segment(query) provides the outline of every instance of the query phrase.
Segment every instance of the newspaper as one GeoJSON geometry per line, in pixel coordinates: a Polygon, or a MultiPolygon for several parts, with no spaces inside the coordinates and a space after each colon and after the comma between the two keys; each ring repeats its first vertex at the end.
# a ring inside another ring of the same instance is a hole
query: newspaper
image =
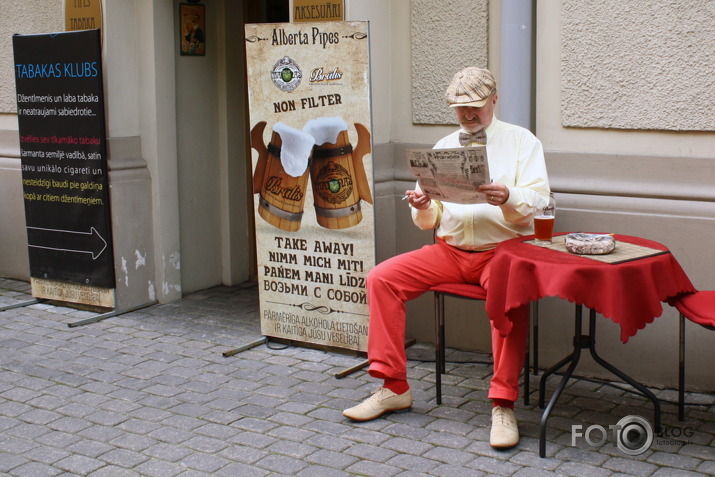
{"type": "Polygon", "coordinates": [[[490,176],[487,158],[486,146],[443,149],[410,149],[406,150],[407,161],[412,174],[416,176],[421,190],[432,199],[461,204],[474,204],[487,202],[486,194],[477,191],[479,186],[490,182],[490,176]]]}

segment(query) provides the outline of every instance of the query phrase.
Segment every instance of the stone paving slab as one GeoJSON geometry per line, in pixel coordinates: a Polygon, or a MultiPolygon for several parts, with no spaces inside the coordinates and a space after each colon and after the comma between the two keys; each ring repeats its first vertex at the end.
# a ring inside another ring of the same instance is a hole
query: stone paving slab
{"type": "MultiPolygon", "coordinates": [[[[490,355],[449,349],[441,407],[434,400],[433,347],[420,343],[409,348],[409,378],[416,400],[411,412],[394,414],[366,423],[352,423],[340,413],[368,396],[379,385],[362,370],[338,380],[334,374],[363,362],[360,356],[268,342],[225,358],[224,352],[261,340],[257,288],[249,283],[242,286],[210,288],[166,305],[156,305],[75,328],[67,325],[95,315],[89,312],[42,302],[0,312],[0,474],[12,476],[249,476],[297,475],[302,476],[552,476],[645,477],[715,475],[715,395],[689,394],[686,421],[678,422],[674,390],[653,390],[663,401],[663,423],[668,437],[654,436],[653,443],[637,456],[622,452],[609,433],[601,444],[601,430],[632,414],[652,419],[652,405],[620,384],[572,379],[555,408],[547,430],[547,458],[537,455],[540,412],[536,391],[529,406],[516,406],[523,440],[513,450],[497,451],[488,446],[490,405],[485,396],[491,371],[490,355]],[[572,433],[572,425],[580,425],[593,445],[572,433]]],[[[0,307],[32,300],[28,283],[0,278],[0,307]]],[[[546,389],[551,393],[559,378],[553,377],[546,389]]],[[[538,377],[532,377],[531,390],[538,390],[538,377]]]]}

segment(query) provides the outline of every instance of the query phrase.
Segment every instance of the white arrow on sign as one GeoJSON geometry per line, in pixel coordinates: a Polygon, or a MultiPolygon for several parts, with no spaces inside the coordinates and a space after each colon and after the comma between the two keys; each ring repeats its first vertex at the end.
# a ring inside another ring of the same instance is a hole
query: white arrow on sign
{"type": "Polygon", "coordinates": [[[95,260],[103,253],[107,246],[107,242],[98,232],[93,226],[89,232],[81,232],[46,228],[32,227],[27,227],[28,235],[28,246],[31,247],[52,250],[80,253],[88,253],[92,255],[92,259],[95,260]]]}

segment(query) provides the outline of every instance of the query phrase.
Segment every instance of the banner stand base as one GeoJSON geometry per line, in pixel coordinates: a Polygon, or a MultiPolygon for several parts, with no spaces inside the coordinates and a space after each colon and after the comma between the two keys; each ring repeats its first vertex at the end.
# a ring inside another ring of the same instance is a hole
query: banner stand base
{"type": "Polygon", "coordinates": [[[0,312],[12,309],[26,306],[38,303],[41,301],[37,299],[33,299],[31,300],[14,304],[10,305],[1,306],[0,308],[0,312]]]}
{"type": "Polygon", "coordinates": [[[356,365],[339,372],[334,375],[336,379],[341,379],[368,366],[370,361],[365,360],[364,361],[356,365]]]}
{"type": "MultiPolygon", "coordinates": [[[[368,366],[370,361],[366,360],[352,367],[346,369],[335,374],[336,379],[341,379],[368,366]]],[[[416,338],[409,338],[405,343],[405,350],[416,343],[416,338]]]]}
{"type": "Polygon", "coordinates": [[[259,346],[268,342],[268,338],[265,336],[257,340],[246,344],[237,348],[226,351],[222,353],[222,357],[228,357],[233,356],[243,351],[259,346]]]}
{"type": "MultiPolygon", "coordinates": [[[[265,336],[257,340],[246,344],[237,348],[226,351],[222,353],[223,357],[230,357],[242,352],[267,343],[269,342],[269,338],[265,336]]],[[[337,379],[341,379],[368,366],[369,362],[368,360],[364,360],[356,365],[334,374],[337,379]]],[[[405,348],[408,348],[416,343],[416,338],[409,338],[405,343],[405,348]]],[[[324,349],[324,346],[316,346],[317,348],[324,349]]]]}
{"type": "Polygon", "coordinates": [[[229,357],[265,343],[271,349],[283,349],[294,346],[311,349],[315,349],[326,352],[331,352],[343,354],[348,354],[354,356],[366,356],[365,352],[341,348],[314,343],[299,341],[285,338],[269,336],[265,336],[260,339],[235,349],[229,350],[223,353],[223,357],[229,357]],[[272,343],[279,344],[283,348],[272,348],[268,345],[272,343]]]}
{"type": "Polygon", "coordinates": [[[75,327],[96,322],[112,317],[121,315],[130,312],[145,308],[153,305],[157,303],[157,301],[152,301],[144,304],[122,310],[118,310],[102,314],[86,319],[71,323],[68,323],[68,327],[72,328],[75,327]]]}

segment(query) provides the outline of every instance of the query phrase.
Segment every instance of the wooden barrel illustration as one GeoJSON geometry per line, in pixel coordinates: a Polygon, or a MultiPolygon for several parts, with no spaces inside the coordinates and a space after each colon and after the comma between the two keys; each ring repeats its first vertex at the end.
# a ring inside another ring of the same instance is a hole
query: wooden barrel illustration
{"type": "Polygon", "coordinates": [[[259,216],[272,225],[285,231],[296,231],[300,228],[303,215],[305,196],[309,173],[309,168],[299,177],[294,177],[285,172],[280,157],[282,144],[280,135],[273,130],[271,140],[267,147],[263,143],[262,133],[266,123],[262,122],[256,125],[251,133],[252,147],[259,152],[259,158],[254,174],[254,193],[259,193],[259,199],[258,212],[259,216]]]}
{"type": "Polygon", "coordinates": [[[338,134],[336,143],[328,143],[314,146],[313,151],[310,172],[316,218],[319,225],[329,229],[345,229],[359,224],[362,219],[361,199],[372,203],[372,199],[362,160],[363,155],[370,151],[369,138],[369,132],[362,125],[356,124],[356,128],[358,132],[358,144],[354,152],[349,140],[347,131],[342,131],[338,134]]]}

